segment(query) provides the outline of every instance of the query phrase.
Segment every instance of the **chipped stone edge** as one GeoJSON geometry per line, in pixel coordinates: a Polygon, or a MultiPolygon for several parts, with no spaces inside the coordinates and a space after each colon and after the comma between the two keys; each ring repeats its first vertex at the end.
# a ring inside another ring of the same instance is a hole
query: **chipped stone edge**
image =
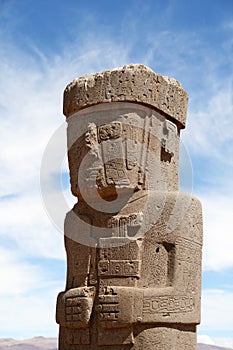
{"type": "Polygon", "coordinates": [[[68,117],[79,110],[101,103],[118,102],[134,102],[147,105],[164,113],[167,117],[173,119],[180,129],[185,127],[186,117],[188,102],[188,96],[180,83],[176,79],[160,75],[154,72],[149,68],[141,64],[130,64],[122,67],[93,74],[87,74],[72,81],[66,88],[64,92],[64,102],[63,111],[65,116],[68,117]]]}

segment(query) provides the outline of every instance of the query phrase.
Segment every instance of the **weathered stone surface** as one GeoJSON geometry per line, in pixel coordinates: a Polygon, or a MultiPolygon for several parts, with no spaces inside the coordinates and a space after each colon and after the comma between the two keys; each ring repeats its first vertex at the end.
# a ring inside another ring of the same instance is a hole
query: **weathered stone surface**
{"type": "Polygon", "coordinates": [[[82,187],[82,195],[92,197],[97,193],[93,190],[97,187],[103,196],[112,196],[114,191],[111,187],[111,182],[115,182],[116,187],[131,191],[143,189],[164,191],[178,190],[179,133],[176,125],[154,110],[143,105],[132,103],[115,102],[113,103],[96,105],[77,112],[67,119],[68,123],[68,152],[72,192],[77,197],[81,197],[80,186],[82,187]],[[116,147],[113,151],[111,144],[116,147]]]}
{"type": "Polygon", "coordinates": [[[104,72],[88,78],[79,78],[66,89],[64,102],[68,125],[68,152],[72,193],[78,198],[78,202],[67,215],[65,221],[65,244],[68,264],[66,290],[58,295],[56,319],[60,326],[59,343],[59,350],[83,350],[87,349],[136,350],[192,350],[196,349],[196,326],[200,321],[201,262],[202,242],[202,213],[199,201],[190,195],[178,192],[179,130],[182,116],[183,124],[187,105],[177,105],[176,93],[182,90],[183,97],[187,95],[173,79],[161,77],[160,81],[164,82],[167,90],[170,83],[174,88],[174,94],[169,96],[167,105],[146,103],[142,96],[147,95],[148,87],[145,83],[145,75],[150,83],[158,76],[149,69],[141,65],[131,65],[121,69],[104,72]],[[116,94],[106,104],[102,94],[107,88],[107,78],[114,81],[116,94]],[[130,90],[121,88],[127,80],[132,93],[130,100],[130,90]],[[170,105],[169,115],[164,110],[170,105]],[[83,97],[88,90],[89,98],[83,97]],[[95,90],[90,90],[91,81],[95,90]]]}
{"type": "Polygon", "coordinates": [[[130,64],[121,68],[117,68],[113,70],[109,70],[94,74],[88,74],[76,79],[66,87],[64,94],[64,113],[67,117],[80,109],[101,103],[112,102],[134,102],[143,103],[152,107],[159,109],[160,113],[164,113],[172,118],[179,126],[179,128],[183,128],[185,124],[188,99],[187,93],[183,89],[181,85],[177,80],[154,73],[151,69],[141,64],[130,64]]]}
{"type": "MultiPolygon", "coordinates": [[[[26,349],[29,350],[57,350],[57,340],[58,339],[54,338],[35,337],[35,338],[23,340],[16,340],[9,338],[5,338],[0,339],[0,350],[6,350],[6,348],[10,350],[26,349]]],[[[209,345],[203,344],[198,344],[197,347],[198,350],[232,350],[232,349],[209,345]]]]}

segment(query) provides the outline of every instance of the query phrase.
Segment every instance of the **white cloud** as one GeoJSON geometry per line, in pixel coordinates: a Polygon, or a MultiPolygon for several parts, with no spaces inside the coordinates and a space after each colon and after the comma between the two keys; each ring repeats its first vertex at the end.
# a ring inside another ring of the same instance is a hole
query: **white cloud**
{"type": "MultiPolygon", "coordinates": [[[[69,49],[65,47],[63,52],[58,56],[48,57],[32,44],[32,55],[17,50],[13,45],[2,43],[1,49],[2,51],[0,93],[1,122],[2,134],[0,141],[0,146],[3,151],[0,156],[0,194],[5,199],[0,201],[0,205],[2,213],[0,221],[1,235],[13,238],[21,249],[28,255],[33,255],[45,257],[64,258],[64,250],[61,236],[56,234],[56,230],[46,216],[40,195],[40,170],[43,154],[47,144],[54,131],[64,122],[65,118],[62,114],[62,92],[68,82],[79,75],[90,71],[94,71],[127,62],[127,49],[122,47],[107,39],[97,43],[96,38],[90,37],[82,47],[75,43],[73,47],[69,49]]],[[[64,149],[64,156],[66,156],[66,137],[64,133],[61,145],[64,149]]],[[[66,213],[60,216],[61,228],[66,213]]],[[[71,204],[70,196],[64,193],[65,196],[71,204]]]]}
{"type": "Polygon", "coordinates": [[[223,347],[229,348],[233,348],[233,338],[227,338],[215,337],[211,337],[205,334],[202,334],[197,336],[197,342],[199,343],[211,345],[223,347]]]}
{"type": "Polygon", "coordinates": [[[201,324],[199,327],[199,334],[207,334],[211,332],[224,332],[232,330],[233,318],[233,302],[232,304],[233,296],[233,292],[229,292],[222,290],[204,290],[202,294],[202,311],[201,324]]]}
{"type": "MultiPolygon", "coordinates": [[[[38,258],[59,259],[65,259],[65,253],[63,235],[59,233],[50,221],[43,206],[40,190],[40,170],[42,157],[47,144],[56,129],[65,119],[62,113],[62,93],[67,83],[81,74],[117,65],[121,62],[128,62],[126,50],[121,47],[107,40],[103,41],[100,46],[96,39],[91,45],[89,41],[81,47],[75,44],[69,51],[66,47],[60,56],[47,57],[34,47],[32,56],[16,50],[13,45],[7,44],[3,41],[0,48],[2,57],[0,69],[1,73],[0,90],[1,127],[2,131],[0,142],[1,151],[0,160],[0,208],[1,212],[0,227],[2,246],[0,253],[1,297],[1,310],[0,314],[1,336],[13,336],[25,338],[38,335],[54,336],[58,333],[54,318],[55,312],[56,295],[64,288],[65,281],[50,280],[49,272],[50,264],[49,260],[47,269],[35,263],[31,262],[38,258]]],[[[68,194],[69,190],[64,190],[63,193],[70,206],[75,200],[68,194]]],[[[64,133],[61,145],[66,156],[66,141],[64,133]]],[[[60,216],[61,228],[66,214],[65,210],[60,216]]],[[[51,194],[56,196],[56,191],[50,187],[51,194]]],[[[60,170],[67,170],[63,163],[60,170]]]]}
{"type": "Polygon", "coordinates": [[[208,335],[203,334],[201,335],[197,335],[197,342],[199,343],[211,345],[216,345],[213,339],[208,336],[208,335]]]}
{"type": "Polygon", "coordinates": [[[40,336],[41,334],[48,337],[55,336],[58,334],[58,327],[55,321],[55,314],[56,296],[60,290],[60,286],[57,288],[47,284],[45,291],[39,294],[32,292],[28,296],[21,295],[17,295],[13,297],[5,297],[1,302],[1,311],[0,315],[1,329],[1,337],[8,337],[13,335],[17,338],[28,338],[34,336],[40,336]]]}
{"type": "MultiPolygon", "coordinates": [[[[233,91],[232,87],[233,81],[233,70],[231,75],[227,81],[222,82],[223,86],[217,86],[215,93],[208,101],[207,106],[203,103],[195,110],[191,110],[187,122],[187,130],[184,134],[184,140],[193,152],[209,158],[216,158],[216,166],[217,162],[226,164],[229,168],[229,166],[233,167],[233,163],[231,155],[233,147],[233,136],[232,131],[233,125],[233,121],[232,117],[233,113],[233,91]]],[[[206,99],[205,94],[202,99],[206,99]]]]}
{"type": "Polygon", "coordinates": [[[6,296],[18,295],[32,290],[41,284],[42,271],[39,266],[29,264],[28,262],[22,261],[22,257],[20,257],[18,251],[12,250],[14,249],[9,250],[1,248],[0,251],[0,274],[1,278],[0,293],[2,299],[6,296]]]}
{"type": "Polygon", "coordinates": [[[64,287],[64,281],[60,281],[55,279],[51,280],[51,276],[48,265],[48,270],[37,263],[31,263],[18,249],[10,247],[10,249],[4,248],[0,248],[0,274],[1,278],[0,291],[1,300],[0,313],[0,325],[1,323],[0,337],[7,337],[26,338],[42,334],[45,336],[56,336],[57,332],[57,327],[55,321],[55,314],[56,296],[64,287]]]}
{"type": "Polygon", "coordinates": [[[202,294],[202,311],[201,324],[198,328],[198,337],[197,339],[199,343],[208,344],[218,346],[233,348],[233,338],[225,336],[224,335],[232,333],[233,315],[233,292],[227,292],[223,290],[204,290],[202,294]],[[223,334],[223,336],[217,337],[213,335],[216,333],[223,334]]]}
{"type": "MultiPolygon", "coordinates": [[[[2,81],[1,86],[0,104],[4,114],[1,122],[3,133],[0,141],[2,150],[0,162],[1,166],[1,177],[0,186],[2,195],[17,194],[16,198],[1,204],[3,212],[0,224],[3,232],[11,235],[26,248],[43,255],[63,256],[60,248],[56,248],[58,241],[54,236],[43,212],[39,195],[39,174],[42,155],[48,141],[54,131],[64,119],[61,112],[62,108],[62,92],[68,81],[81,74],[109,67],[118,66],[129,61],[129,51],[124,47],[116,45],[113,40],[104,39],[99,46],[98,40],[93,41],[93,36],[89,36],[81,50],[74,42],[73,47],[65,48],[63,54],[48,57],[31,43],[32,57],[17,50],[8,44],[3,52],[3,58],[1,70],[2,81]]],[[[191,111],[188,120],[188,127],[184,139],[192,152],[203,153],[212,158],[225,158],[226,162],[231,162],[232,122],[232,92],[230,78],[209,100],[205,93],[202,98],[209,103],[200,103],[198,111],[191,111]]],[[[232,245],[230,231],[232,224],[231,213],[233,208],[231,198],[219,195],[211,196],[206,189],[202,196],[204,206],[205,224],[205,239],[204,264],[205,268],[219,269],[233,265],[233,259],[230,252],[232,245]],[[220,239],[219,232],[224,239],[220,239]]],[[[169,67],[171,62],[169,53],[173,40],[170,32],[161,32],[151,50],[152,58],[147,61],[151,63],[157,49],[161,54],[160,63],[165,56],[169,67]]],[[[175,55],[180,55],[184,51],[192,54],[194,42],[190,43],[187,36],[183,32],[181,36],[176,34],[175,40],[181,44],[175,55]]],[[[178,58],[171,61],[177,65],[173,67],[175,75],[180,64],[178,58]]],[[[184,57],[180,56],[182,60],[182,66],[188,66],[184,57]]],[[[201,45],[199,39],[195,37],[195,46],[201,45]]],[[[232,186],[231,176],[227,185],[232,186]]],[[[146,52],[140,56],[146,60],[146,52]]],[[[211,173],[209,180],[214,177],[211,173]]],[[[65,134],[63,141],[65,143],[65,134]]]]}
{"type": "Polygon", "coordinates": [[[214,194],[205,194],[201,196],[202,206],[203,204],[204,231],[203,267],[207,270],[216,270],[216,271],[233,266],[233,235],[232,237],[233,219],[232,215],[233,209],[233,197],[230,191],[228,195],[214,194]]]}
{"type": "Polygon", "coordinates": [[[215,345],[224,347],[229,348],[233,348],[233,338],[214,338],[215,344],[215,345]]]}
{"type": "MultiPolygon", "coordinates": [[[[203,263],[204,269],[217,270],[233,267],[233,254],[232,256],[233,242],[232,232],[233,222],[232,216],[233,208],[233,161],[232,157],[233,147],[233,136],[232,132],[233,126],[233,69],[230,68],[227,76],[221,75],[218,70],[221,66],[222,58],[216,57],[219,67],[212,70],[212,75],[207,74],[205,83],[211,87],[205,90],[194,93],[193,99],[196,103],[191,101],[189,114],[187,120],[187,127],[182,136],[182,139],[187,147],[190,155],[194,160],[194,165],[195,193],[201,201],[203,206],[204,230],[204,252],[203,263]]],[[[210,59],[208,52],[206,60],[210,59]]]]}
{"type": "MultiPolygon", "coordinates": [[[[10,200],[0,201],[0,207],[2,215],[0,222],[0,235],[3,242],[10,239],[17,244],[18,249],[27,257],[39,257],[61,259],[65,259],[65,254],[62,233],[57,231],[47,216],[42,204],[40,195],[34,196],[36,195],[29,196],[20,196],[10,200]]],[[[64,212],[62,220],[64,220],[65,214],[64,212]]]]}
{"type": "MultiPolygon", "coordinates": [[[[44,278],[42,268],[29,262],[31,257],[42,257],[58,259],[64,259],[63,238],[50,223],[43,208],[40,196],[39,177],[41,161],[45,147],[56,128],[63,122],[62,109],[62,92],[66,84],[74,78],[88,72],[94,72],[104,69],[122,65],[131,61],[129,51],[134,46],[121,45],[112,39],[91,36],[85,37],[82,43],[74,43],[66,46],[60,55],[48,56],[37,48],[34,43],[30,43],[30,54],[19,51],[6,40],[1,43],[1,63],[0,102],[2,135],[0,139],[1,155],[0,187],[1,195],[15,194],[16,196],[0,202],[1,215],[0,224],[3,240],[12,239],[17,247],[11,252],[1,249],[1,275],[3,279],[1,294],[12,291],[11,295],[3,297],[0,322],[3,333],[19,334],[23,337],[38,335],[54,335],[57,329],[53,319],[56,295],[61,288],[61,282],[48,281],[44,278]],[[43,293],[34,293],[35,285],[44,289],[43,293]]],[[[201,195],[204,212],[204,268],[218,270],[233,266],[232,212],[233,208],[232,181],[232,120],[233,107],[232,100],[232,70],[227,80],[220,79],[212,57],[213,52],[208,53],[201,45],[199,38],[189,33],[180,35],[171,35],[170,31],[156,35],[156,41],[148,40],[149,44],[147,52],[141,52],[138,56],[142,62],[154,66],[154,62],[159,63],[155,70],[170,75],[184,77],[184,81],[192,86],[192,79],[201,70],[203,76],[200,76],[202,91],[196,89],[197,79],[191,95],[191,107],[185,140],[193,154],[206,156],[216,161],[216,166],[220,160],[230,172],[226,183],[225,172],[218,180],[227,195],[220,193],[217,188],[215,194],[209,192],[207,187],[201,195]],[[197,60],[201,57],[201,64],[191,67],[189,60],[195,54],[197,60]],[[205,76],[202,65],[205,57],[205,68],[210,67],[205,76]],[[199,100],[197,108],[192,102],[199,100]],[[209,90],[204,91],[206,86],[211,85],[209,90]]],[[[206,334],[208,330],[227,329],[233,324],[232,293],[207,291],[203,295],[203,311],[201,331],[206,334]]],[[[209,174],[210,183],[216,174],[209,174]]],[[[214,339],[215,345],[219,341],[214,339]]]]}

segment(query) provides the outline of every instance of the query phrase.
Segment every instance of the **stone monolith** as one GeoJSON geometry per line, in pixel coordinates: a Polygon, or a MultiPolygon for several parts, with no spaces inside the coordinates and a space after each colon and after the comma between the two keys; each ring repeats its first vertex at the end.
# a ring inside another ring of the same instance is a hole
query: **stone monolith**
{"type": "Polygon", "coordinates": [[[196,327],[200,321],[201,261],[202,239],[202,215],[200,202],[190,194],[180,193],[178,177],[180,132],[185,125],[188,97],[179,82],[174,79],[156,74],[149,68],[139,64],[132,64],[120,68],[80,77],[67,86],[64,93],[64,113],[67,118],[68,149],[71,189],[78,202],[67,215],[65,221],[65,246],[67,254],[67,278],[65,291],[58,294],[56,320],[60,327],[59,336],[59,350],[130,350],[196,350],[196,327]]]}

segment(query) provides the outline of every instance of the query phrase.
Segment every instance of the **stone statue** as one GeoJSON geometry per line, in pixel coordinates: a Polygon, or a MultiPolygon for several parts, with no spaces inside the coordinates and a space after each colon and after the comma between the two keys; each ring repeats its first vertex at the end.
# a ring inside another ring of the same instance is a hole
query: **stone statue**
{"type": "Polygon", "coordinates": [[[142,64],[133,64],[116,69],[78,78],[68,85],[64,93],[64,111],[68,124],[68,154],[72,194],[78,198],[78,202],[66,216],[65,225],[65,246],[67,254],[67,279],[65,291],[58,294],[56,320],[60,326],[59,350],[105,350],[192,350],[196,349],[196,326],[200,321],[202,226],[201,206],[198,200],[190,195],[178,192],[178,172],[180,132],[185,126],[188,97],[178,81],[157,74],[142,64]]]}

